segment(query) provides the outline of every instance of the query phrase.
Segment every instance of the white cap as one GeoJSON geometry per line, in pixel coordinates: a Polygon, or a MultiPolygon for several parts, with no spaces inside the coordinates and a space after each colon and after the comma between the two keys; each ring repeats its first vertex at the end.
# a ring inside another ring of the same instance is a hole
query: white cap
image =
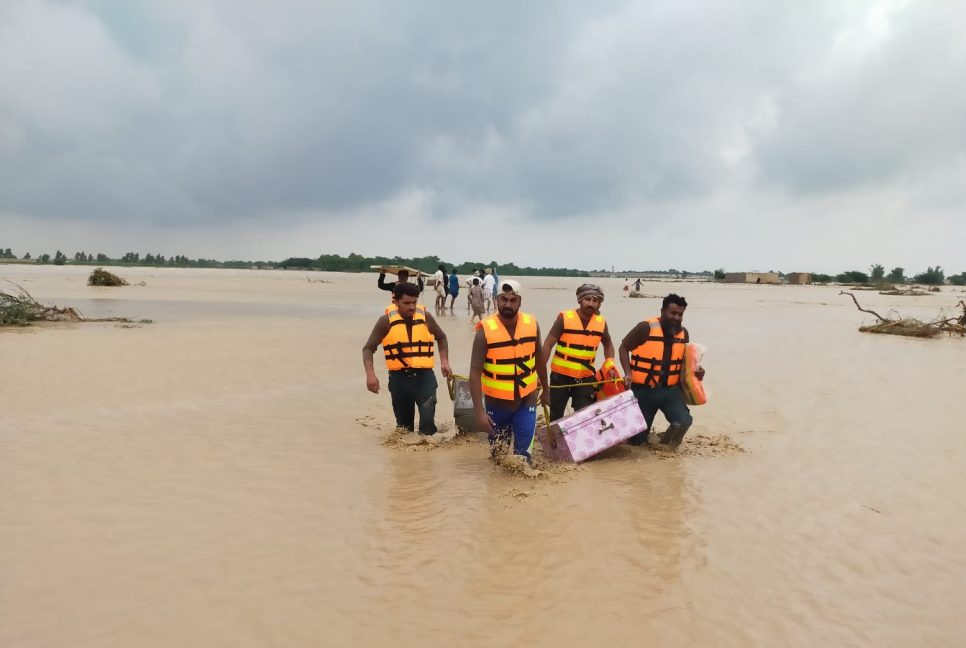
{"type": "Polygon", "coordinates": [[[509,293],[517,295],[522,297],[522,288],[519,282],[515,280],[502,280],[500,283],[500,288],[499,292],[509,293]]]}

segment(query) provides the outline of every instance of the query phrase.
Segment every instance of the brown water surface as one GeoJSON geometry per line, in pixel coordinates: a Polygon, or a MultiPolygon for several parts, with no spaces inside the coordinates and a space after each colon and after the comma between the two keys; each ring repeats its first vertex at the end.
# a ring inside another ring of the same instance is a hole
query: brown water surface
{"type": "MultiPolygon", "coordinates": [[[[19,282],[41,301],[80,308],[88,317],[126,316],[155,322],[128,329],[110,323],[54,324],[0,332],[0,647],[358,645],[958,646],[966,635],[966,444],[962,368],[966,363],[966,341],[926,341],[858,334],[864,316],[836,288],[647,283],[645,293],[681,292],[690,302],[685,322],[694,340],[707,345],[709,405],[693,409],[696,425],[679,455],[622,446],[579,468],[532,481],[494,466],[477,441],[414,447],[381,444],[393,424],[388,393],[367,393],[359,350],[387,300],[372,275],[132,268],[120,272],[137,287],[87,288],[87,268],[0,266],[0,277],[19,282]]],[[[572,278],[525,278],[524,308],[548,328],[557,311],[574,303],[572,278]]],[[[636,321],[657,314],[660,300],[623,298],[623,280],[604,280],[604,310],[617,343],[636,321]]],[[[864,305],[928,317],[964,297],[946,287],[940,295],[911,298],[861,294],[864,305]]],[[[466,374],[472,334],[462,295],[454,315],[442,315],[455,371],[466,374]]],[[[437,420],[445,421],[452,408],[442,387],[437,420]]]]}

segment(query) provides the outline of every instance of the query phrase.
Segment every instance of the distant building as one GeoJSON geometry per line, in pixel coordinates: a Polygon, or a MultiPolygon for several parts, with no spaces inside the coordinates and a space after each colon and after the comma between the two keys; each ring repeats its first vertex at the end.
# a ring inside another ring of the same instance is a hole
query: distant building
{"type": "Polygon", "coordinates": [[[729,283],[775,284],[780,284],[779,274],[770,272],[764,273],[744,272],[742,273],[726,273],[724,282],[729,283]]]}
{"type": "Polygon", "coordinates": [[[785,275],[789,284],[795,284],[799,285],[810,284],[812,283],[812,273],[804,272],[793,272],[785,275]]]}

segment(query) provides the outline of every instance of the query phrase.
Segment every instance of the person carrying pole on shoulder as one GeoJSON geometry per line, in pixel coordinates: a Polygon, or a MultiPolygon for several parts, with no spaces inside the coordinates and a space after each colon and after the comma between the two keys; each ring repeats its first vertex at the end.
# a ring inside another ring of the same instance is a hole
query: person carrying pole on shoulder
{"type": "Polygon", "coordinates": [[[439,347],[440,371],[445,378],[452,375],[448,357],[448,342],[446,336],[434,318],[423,308],[416,308],[420,290],[416,284],[398,283],[394,290],[395,307],[377,320],[362,352],[367,388],[371,393],[379,393],[380,385],[373,366],[373,357],[378,345],[382,345],[389,376],[388,385],[397,426],[412,431],[415,426],[415,414],[419,411],[419,434],[432,435],[436,433],[435,417],[437,381],[434,371],[434,343],[439,347]]]}
{"type": "Polygon", "coordinates": [[[550,420],[562,419],[569,399],[575,411],[592,404],[594,397],[594,385],[584,385],[584,383],[594,383],[596,379],[595,361],[598,347],[603,345],[604,358],[613,361],[614,348],[605,318],[600,313],[600,307],[604,299],[604,294],[598,285],[586,283],[576,289],[578,308],[560,312],[548,333],[543,345],[543,355],[550,360],[550,420]]]}
{"type": "MultiPolygon", "coordinates": [[[[379,289],[392,292],[399,283],[408,283],[409,279],[409,271],[405,269],[400,269],[398,272],[398,282],[389,282],[385,281],[386,273],[384,269],[380,271],[377,281],[377,286],[379,289]]],[[[422,292],[424,285],[421,273],[417,275],[417,283],[420,294],[422,292]]]]}
{"type": "MultiPolygon", "coordinates": [[[[657,412],[661,410],[670,424],[668,430],[662,435],[661,443],[675,447],[679,446],[693,421],[681,387],[681,372],[684,362],[685,346],[689,341],[689,332],[682,324],[687,302],[684,298],[672,293],[663,298],[660,316],[639,322],[623,339],[619,348],[619,355],[626,381],[636,397],[648,429],[627,441],[635,446],[647,444],[650,430],[657,412]]],[[[706,372],[700,366],[694,375],[702,381],[706,372]]]]}
{"type": "Polygon", "coordinates": [[[538,381],[542,391],[538,399],[544,407],[549,405],[549,394],[546,364],[541,347],[539,326],[533,315],[519,311],[522,301],[520,283],[514,280],[502,280],[498,294],[496,312],[478,323],[472,350],[469,385],[479,429],[487,431],[491,445],[499,442],[512,443],[513,454],[529,464],[535,434],[538,381]]]}

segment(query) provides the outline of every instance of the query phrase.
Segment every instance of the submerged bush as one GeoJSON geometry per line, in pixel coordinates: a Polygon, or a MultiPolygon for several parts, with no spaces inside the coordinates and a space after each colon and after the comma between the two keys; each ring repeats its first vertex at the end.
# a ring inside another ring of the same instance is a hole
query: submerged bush
{"type": "Polygon", "coordinates": [[[88,281],[88,285],[93,286],[121,286],[128,285],[128,282],[121,278],[101,268],[97,268],[90,274],[88,281]]]}

